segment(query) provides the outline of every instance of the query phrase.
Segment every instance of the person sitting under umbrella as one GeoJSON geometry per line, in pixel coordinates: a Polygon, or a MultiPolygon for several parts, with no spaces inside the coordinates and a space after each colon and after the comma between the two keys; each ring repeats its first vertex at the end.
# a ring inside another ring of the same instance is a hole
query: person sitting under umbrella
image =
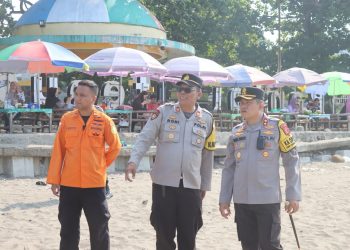
{"type": "Polygon", "coordinates": [[[47,92],[47,96],[45,102],[45,108],[60,108],[64,107],[64,103],[57,97],[58,89],[59,88],[50,87],[47,92]]]}

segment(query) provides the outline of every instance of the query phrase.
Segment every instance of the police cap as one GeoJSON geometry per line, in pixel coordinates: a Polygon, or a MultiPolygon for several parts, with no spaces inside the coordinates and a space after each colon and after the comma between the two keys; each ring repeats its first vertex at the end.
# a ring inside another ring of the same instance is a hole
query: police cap
{"type": "Polygon", "coordinates": [[[235,99],[236,102],[240,102],[241,99],[251,100],[254,99],[264,100],[264,91],[258,88],[254,87],[244,87],[246,88],[241,88],[241,93],[235,99]]]}
{"type": "Polygon", "coordinates": [[[202,88],[203,84],[203,80],[200,78],[192,74],[183,74],[180,81],[176,83],[176,85],[183,84],[185,84],[191,87],[195,87],[202,88]]]}

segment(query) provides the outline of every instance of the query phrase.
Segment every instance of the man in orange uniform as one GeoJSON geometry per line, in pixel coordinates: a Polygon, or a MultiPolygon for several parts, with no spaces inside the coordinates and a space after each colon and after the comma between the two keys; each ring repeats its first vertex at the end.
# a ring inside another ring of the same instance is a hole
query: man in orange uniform
{"type": "Polygon", "coordinates": [[[102,112],[95,109],[94,104],[97,97],[98,89],[97,85],[92,81],[83,80],[79,82],[76,92],[75,99],[75,105],[76,109],[65,114],[62,118],[55,140],[48,172],[47,183],[52,184],[51,188],[54,195],[59,196],[59,213],[58,217],[61,224],[61,234],[60,250],[74,250],[79,249],[80,227],[80,221],[81,211],[83,208],[89,226],[91,250],[101,250],[110,249],[108,222],[110,215],[105,195],[106,173],[106,169],[114,160],[120,151],[121,145],[117,130],[112,120],[102,112]],[[105,142],[110,147],[105,151],[105,142]]]}

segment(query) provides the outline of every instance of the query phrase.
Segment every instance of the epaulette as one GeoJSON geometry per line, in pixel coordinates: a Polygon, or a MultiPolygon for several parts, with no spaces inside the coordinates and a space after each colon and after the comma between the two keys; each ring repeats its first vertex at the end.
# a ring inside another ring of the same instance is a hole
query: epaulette
{"type": "Polygon", "coordinates": [[[232,128],[232,131],[235,131],[240,129],[243,128],[244,124],[243,122],[239,124],[232,128]]]}
{"type": "Polygon", "coordinates": [[[271,121],[275,121],[277,122],[281,119],[273,117],[269,117],[267,118],[271,121]]]}
{"type": "Polygon", "coordinates": [[[173,106],[176,104],[173,102],[167,102],[169,103],[165,103],[161,106],[173,106]]]}
{"type": "Polygon", "coordinates": [[[203,112],[207,113],[208,114],[212,117],[213,117],[213,114],[211,112],[204,108],[201,108],[203,112]]]}

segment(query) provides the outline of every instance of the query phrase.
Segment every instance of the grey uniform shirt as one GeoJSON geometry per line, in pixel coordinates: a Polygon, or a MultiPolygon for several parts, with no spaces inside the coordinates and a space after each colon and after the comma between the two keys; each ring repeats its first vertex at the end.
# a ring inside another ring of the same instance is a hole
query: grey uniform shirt
{"type": "Polygon", "coordinates": [[[227,144],[227,155],[225,161],[225,167],[222,172],[222,177],[220,197],[220,203],[229,203],[233,197],[233,203],[252,204],[259,204],[280,203],[282,199],[280,186],[279,163],[279,158],[281,155],[285,169],[286,189],[286,200],[301,200],[301,189],[300,166],[299,158],[293,138],[286,124],[281,120],[269,118],[265,114],[260,123],[249,126],[243,123],[234,128],[227,144]],[[264,141],[264,149],[257,149],[257,140],[260,134],[264,141]]]}
{"type": "Polygon", "coordinates": [[[214,147],[206,147],[207,143],[215,143],[208,140],[214,132],[213,127],[213,119],[211,113],[197,105],[197,109],[187,120],[178,103],[169,103],[159,107],[156,114],[152,115],[139,135],[133,148],[129,162],[133,162],[138,166],[142,158],[157,138],[157,150],[154,165],[151,171],[151,176],[153,183],[166,186],[179,187],[180,179],[183,178],[183,184],[185,188],[199,189],[207,191],[211,190],[212,166],[213,168],[214,147]]]}

